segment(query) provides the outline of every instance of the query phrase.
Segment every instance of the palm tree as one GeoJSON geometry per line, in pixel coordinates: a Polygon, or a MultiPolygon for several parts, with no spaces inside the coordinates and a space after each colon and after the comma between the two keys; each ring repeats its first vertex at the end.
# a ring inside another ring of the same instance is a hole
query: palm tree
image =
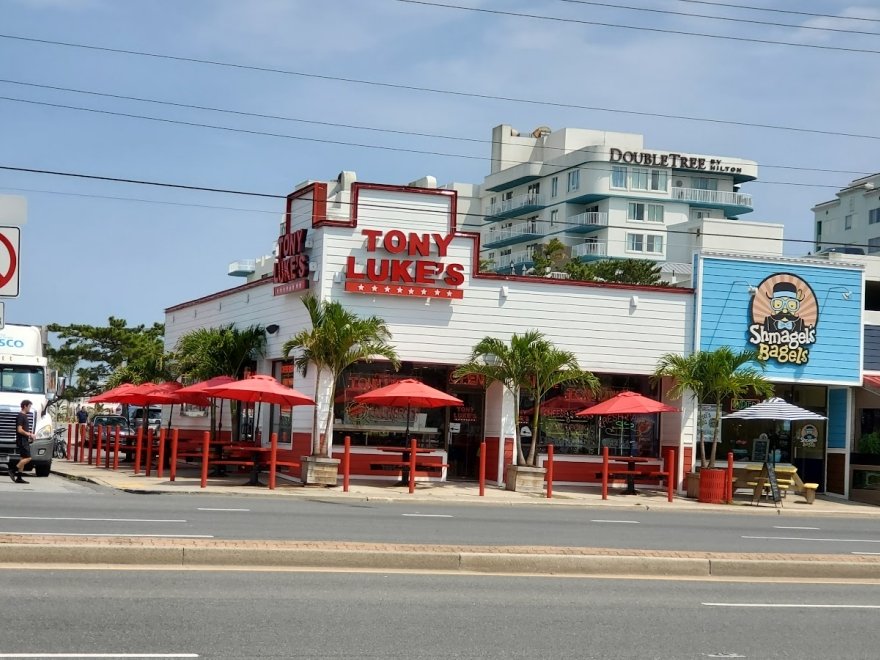
{"type": "Polygon", "coordinates": [[[714,405],[714,419],[710,457],[707,462],[703,425],[698,423],[701,468],[714,468],[721,420],[722,403],[729,398],[737,399],[750,392],[766,397],[773,394],[773,386],[763,375],[764,366],[754,351],[747,350],[736,352],[725,345],[712,351],[698,351],[687,356],[671,353],[661,356],[654,373],[653,378],[670,377],[675,381],[669,392],[670,397],[680,398],[686,391],[690,391],[699,410],[704,404],[714,405]],[[760,370],[747,365],[752,362],[758,363],[760,370]]]}
{"type": "Polygon", "coordinates": [[[566,384],[575,385],[595,390],[598,386],[598,379],[591,373],[581,370],[573,353],[555,348],[538,330],[529,330],[522,335],[512,334],[509,344],[495,337],[485,337],[473,347],[469,361],[455,370],[454,374],[456,378],[472,374],[482,375],[488,383],[498,381],[511,393],[514,403],[514,411],[517,466],[535,466],[537,461],[537,440],[540,418],[540,401],[554,386],[566,384]],[[532,439],[527,457],[522,448],[519,424],[519,399],[522,389],[531,393],[535,402],[532,439]]]}
{"type": "MultiPolygon", "coordinates": [[[[180,374],[196,381],[206,380],[218,376],[242,377],[247,366],[253,361],[264,355],[267,343],[265,329],[260,325],[252,325],[243,329],[235,328],[234,324],[212,328],[200,328],[181,336],[176,345],[174,354],[180,374]]],[[[212,406],[211,428],[215,428],[214,411],[212,406]]],[[[238,424],[233,424],[234,435],[237,435],[238,424]]],[[[222,399],[219,414],[222,418],[222,399]]]]}
{"type": "MultiPolygon", "coordinates": [[[[304,376],[310,362],[316,370],[314,399],[318,399],[323,373],[328,371],[334,388],[331,397],[335,395],[335,385],[346,368],[359,361],[370,361],[376,357],[388,358],[396,371],[400,364],[396,351],[388,342],[392,337],[383,319],[376,316],[362,318],[345,309],[338,301],[320,301],[310,293],[301,299],[310,317],[311,328],[301,330],[283,345],[282,349],[285,359],[295,352],[299,353],[293,361],[296,367],[304,376]]],[[[331,398],[323,433],[319,435],[318,406],[314,409],[313,426],[312,455],[329,457],[331,444],[329,440],[334,412],[331,398]]]]}

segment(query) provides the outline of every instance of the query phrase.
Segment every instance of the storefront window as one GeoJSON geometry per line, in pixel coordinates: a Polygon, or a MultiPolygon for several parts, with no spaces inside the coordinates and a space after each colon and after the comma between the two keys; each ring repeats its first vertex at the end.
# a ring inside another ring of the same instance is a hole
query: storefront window
{"type": "Polygon", "coordinates": [[[422,409],[401,407],[366,405],[355,402],[354,397],[407,378],[412,378],[445,392],[449,367],[406,363],[396,373],[387,361],[353,365],[345,370],[336,386],[334,401],[334,444],[343,442],[345,436],[349,436],[353,446],[402,445],[407,441],[407,425],[410,438],[416,438],[420,446],[443,448],[447,416],[447,408],[422,409]]]}
{"type": "MultiPolygon", "coordinates": [[[[292,407],[273,406],[270,421],[271,432],[278,433],[278,446],[292,448],[292,407]]],[[[294,388],[295,368],[292,360],[273,362],[272,374],[281,384],[287,387],[294,388]]]]}
{"type": "MultiPolygon", "coordinates": [[[[599,376],[602,386],[600,392],[595,395],[582,389],[561,387],[553,390],[545,397],[541,406],[538,439],[539,452],[545,453],[547,444],[553,444],[555,453],[564,454],[600,455],[602,448],[607,446],[611,455],[636,455],[648,457],[659,457],[659,416],[655,414],[645,415],[622,415],[577,417],[577,412],[612,397],[621,391],[627,390],[634,391],[650,396],[650,385],[647,377],[599,376]]],[[[534,402],[526,395],[522,395],[520,405],[520,427],[527,426],[531,432],[534,412],[534,402]]],[[[523,438],[523,451],[527,453],[531,438],[523,438]]]]}

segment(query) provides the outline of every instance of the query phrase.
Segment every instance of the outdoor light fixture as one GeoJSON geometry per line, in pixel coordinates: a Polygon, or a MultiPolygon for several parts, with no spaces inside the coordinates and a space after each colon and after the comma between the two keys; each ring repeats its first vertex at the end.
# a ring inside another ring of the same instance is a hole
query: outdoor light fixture
{"type": "Polygon", "coordinates": [[[506,284],[500,288],[500,296],[503,298],[507,298],[509,295],[509,288],[506,284]]]}
{"type": "Polygon", "coordinates": [[[265,328],[265,329],[268,334],[273,334],[277,333],[279,329],[279,325],[274,323],[269,325],[268,324],[265,328]]]}
{"type": "Polygon", "coordinates": [[[636,308],[639,306],[639,298],[636,294],[631,297],[630,303],[631,307],[636,308]]]}

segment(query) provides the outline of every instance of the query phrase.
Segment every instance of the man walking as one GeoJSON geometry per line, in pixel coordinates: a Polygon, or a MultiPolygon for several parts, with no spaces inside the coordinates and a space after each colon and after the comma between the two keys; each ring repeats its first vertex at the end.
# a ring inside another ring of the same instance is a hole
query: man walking
{"type": "Polygon", "coordinates": [[[81,424],[87,423],[88,419],[88,413],[84,407],[80,406],[76,413],[77,422],[81,424]]]}
{"type": "Polygon", "coordinates": [[[21,402],[21,410],[16,419],[16,445],[20,459],[15,467],[10,462],[9,471],[9,475],[14,483],[29,483],[21,477],[22,469],[31,461],[30,443],[35,439],[35,434],[29,430],[30,424],[30,418],[29,414],[32,406],[32,402],[26,399],[21,402]]]}

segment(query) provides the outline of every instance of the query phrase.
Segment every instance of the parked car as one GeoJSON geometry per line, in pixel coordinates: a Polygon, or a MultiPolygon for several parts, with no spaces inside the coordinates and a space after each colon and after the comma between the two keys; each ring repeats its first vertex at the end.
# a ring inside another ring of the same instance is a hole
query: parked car
{"type": "MultiPolygon", "coordinates": [[[[158,434],[162,424],[162,417],[161,408],[157,407],[149,407],[147,414],[147,423],[149,428],[153,430],[154,434],[158,434]]],[[[131,410],[131,424],[132,430],[136,432],[143,424],[144,408],[138,407],[131,410]]]]}
{"type": "Polygon", "coordinates": [[[115,441],[115,430],[118,426],[120,430],[120,447],[133,448],[135,444],[136,434],[134,430],[125,416],[121,415],[100,413],[92,416],[89,422],[92,426],[92,432],[97,440],[98,433],[105,434],[101,437],[106,440],[106,429],[110,428],[111,439],[115,441]]]}

